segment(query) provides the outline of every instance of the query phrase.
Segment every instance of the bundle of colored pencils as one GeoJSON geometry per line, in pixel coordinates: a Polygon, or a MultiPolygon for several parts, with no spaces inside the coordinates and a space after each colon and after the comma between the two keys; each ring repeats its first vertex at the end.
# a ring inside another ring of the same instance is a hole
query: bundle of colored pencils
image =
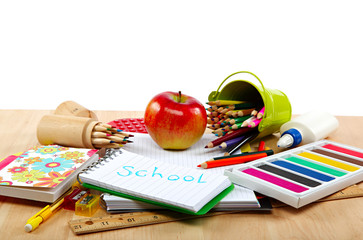
{"type": "Polygon", "coordinates": [[[133,142],[129,140],[129,137],[133,137],[133,135],[126,133],[119,129],[115,128],[108,124],[103,123],[100,123],[96,124],[91,134],[91,139],[92,143],[95,148],[119,148],[128,143],[132,143],[133,142]]]}
{"type": "Polygon", "coordinates": [[[219,100],[217,101],[210,102],[206,103],[211,106],[206,109],[208,112],[208,128],[212,129],[214,134],[218,137],[216,140],[211,142],[206,145],[206,148],[212,148],[218,146],[227,150],[226,156],[233,153],[246,143],[253,140],[258,134],[257,128],[263,117],[265,108],[253,102],[225,100],[219,100]]]}

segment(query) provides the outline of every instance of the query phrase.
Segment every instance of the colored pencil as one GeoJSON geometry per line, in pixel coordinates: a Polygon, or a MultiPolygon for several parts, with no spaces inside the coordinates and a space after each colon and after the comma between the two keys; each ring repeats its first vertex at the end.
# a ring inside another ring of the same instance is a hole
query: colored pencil
{"type": "Polygon", "coordinates": [[[249,124],[251,122],[255,119],[257,118],[254,116],[251,117],[243,122],[242,125],[242,127],[247,127],[249,124]]]}
{"type": "Polygon", "coordinates": [[[228,126],[224,126],[223,129],[226,131],[230,131],[234,129],[230,128],[233,126],[231,125],[226,125],[228,126]]]}
{"type": "Polygon", "coordinates": [[[97,124],[94,128],[94,131],[105,132],[113,133],[109,130],[108,129],[108,128],[98,125],[97,124]]]}
{"type": "Polygon", "coordinates": [[[210,101],[206,103],[209,105],[214,105],[218,106],[227,105],[231,105],[244,103],[246,101],[230,100],[217,100],[215,101],[210,101]]]}
{"type": "Polygon", "coordinates": [[[94,127],[94,131],[104,132],[109,133],[121,133],[122,131],[122,130],[115,128],[109,128],[101,125],[97,125],[94,127]]]}
{"type": "Polygon", "coordinates": [[[220,144],[219,147],[220,148],[224,149],[233,145],[237,143],[238,143],[243,140],[244,137],[245,139],[245,136],[239,136],[241,137],[237,137],[226,141],[220,144]]]}
{"type": "MultiPolygon", "coordinates": [[[[225,113],[229,111],[230,110],[240,110],[244,109],[255,108],[256,106],[256,104],[252,102],[243,102],[245,103],[230,105],[223,107],[223,112],[225,113]],[[225,109],[226,109],[228,110],[224,112],[225,109]]],[[[218,111],[222,113],[222,109],[221,111],[218,111]]]]}
{"type": "Polygon", "coordinates": [[[217,161],[229,158],[233,158],[243,156],[251,155],[259,153],[266,153],[268,157],[269,156],[274,154],[273,150],[269,149],[271,150],[267,150],[252,152],[244,152],[240,154],[231,155],[218,157],[215,157],[207,161],[217,161]]]}
{"type": "Polygon", "coordinates": [[[107,128],[107,131],[117,132],[121,132],[124,130],[118,129],[108,124],[102,123],[100,123],[99,126],[101,126],[107,128]]]}
{"type": "Polygon", "coordinates": [[[211,111],[214,111],[218,109],[218,106],[217,105],[213,105],[209,107],[208,106],[207,111],[213,112],[211,111]]]}
{"type": "Polygon", "coordinates": [[[100,122],[95,125],[91,133],[91,141],[92,145],[96,148],[118,148],[122,146],[121,143],[124,144],[131,142],[126,138],[133,136],[133,135],[126,133],[123,132],[123,130],[118,129],[108,124],[100,122]]]}
{"type": "Polygon", "coordinates": [[[221,134],[225,131],[224,130],[223,128],[219,128],[211,132],[214,134],[217,135],[223,135],[221,134]]]}
{"type": "Polygon", "coordinates": [[[98,125],[108,128],[114,128],[110,125],[105,123],[99,123],[98,125]]]}
{"type": "Polygon", "coordinates": [[[211,118],[211,119],[213,123],[217,123],[221,120],[220,116],[218,116],[211,118]]]}
{"type": "Polygon", "coordinates": [[[244,163],[262,158],[267,156],[267,153],[258,153],[254,154],[242,156],[241,156],[233,158],[227,158],[222,160],[214,161],[208,161],[198,165],[198,167],[207,168],[212,168],[231,165],[244,163]]]}
{"type": "Polygon", "coordinates": [[[114,136],[123,137],[134,137],[134,135],[124,132],[120,133],[116,133],[112,135],[114,136]]]}
{"type": "Polygon", "coordinates": [[[221,128],[219,132],[218,130],[215,134],[215,136],[219,137],[224,136],[233,132],[233,131],[226,128],[222,128],[222,130],[221,128]]]}
{"type": "Polygon", "coordinates": [[[257,118],[253,120],[248,124],[249,129],[250,128],[255,128],[258,124],[259,126],[259,122],[260,123],[262,119],[257,119],[257,118]]]}
{"type": "Polygon", "coordinates": [[[219,113],[214,111],[210,113],[207,115],[210,117],[215,117],[219,115],[219,113]]]}
{"type": "Polygon", "coordinates": [[[255,138],[256,138],[259,133],[258,131],[255,131],[251,133],[239,143],[232,148],[233,149],[228,149],[226,153],[224,155],[226,156],[231,155],[239,149],[245,144],[250,141],[251,141],[255,138]]]}
{"type": "Polygon", "coordinates": [[[265,107],[264,107],[258,112],[257,117],[257,119],[261,119],[263,116],[265,111],[265,107]]]}
{"type": "Polygon", "coordinates": [[[112,136],[108,136],[107,139],[114,141],[116,143],[124,142],[125,140],[125,138],[124,137],[112,136]]]}
{"type": "Polygon", "coordinates": [[[113,135],[103,132],[92,132],[91,137],[97,138],[111,136],[113,135]]]}
{"type": "Polygon", "coordinates": [[[243,122],[249,118],[248,114],[247,116],[246,116],[235,118],[225,120],[225,122],[229,124],[233,124],[243,122]]]}
{"type": "Polygon", "coordinates": [[[251,128],[242,128],[237,130],[236,130],[222,137],[220,137],[208,143],[205,147],[206,148],[211,148],[215,147],[219,145],[223,142],[233,138],[241,136],[252,130],[251,128]]]}
{"type": "Polygon", "coordinates": [[[250,108],[250,109],[234,110],[230,110],[227,112],[225,113],[229,116],[238,117],[247,116],[245,115],[250,115],[251,113],[254,109],[255,108],[250,108]]]}
{"type": "Polygon", "coordinates": [[[92,144],[98,144],[96,145],[106,144],[115,143],[114,141],[103,138],[92,138],[91,140],[92,144]]]}
{"type": "Polygon", "coordinates": [[[234,130],[239,129],[243,127],[244,127],[243,124],[243,122],[238,122],[240,123],[237,123],[231,126],[233,127],[230,127],[234,130]]]}
{"type": "Polygon", "coordinates": [[[253,110],[251,113],[251,116],[257,116],[258,112],[257,110],[253,110]]]}
{"type": "Polygon", "coordinates": [[[217,129],[221,127],[221,125],[219,124],[213,124],[210,126],[214,129],[217,129]]]}
{"type": "Polygon", "coordinates": [[[95,144],[94,147],[97,148],[119,148],[124,146],[121,144],[113,143],[111,144],[101,144],[99,145],[95,144]]]}

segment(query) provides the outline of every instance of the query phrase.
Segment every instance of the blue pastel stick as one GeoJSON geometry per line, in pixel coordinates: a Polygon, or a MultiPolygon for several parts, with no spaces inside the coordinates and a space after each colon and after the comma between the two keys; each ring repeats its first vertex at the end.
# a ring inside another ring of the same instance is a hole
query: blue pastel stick
{"type": "Polygon", "coordinates": [[[305,175],[322,181],[326,182],[336,179],[332,177],[318,172],[301,166],[284,161],[278,160],[272,162],[271,163],[279,166],[305,175]]]}

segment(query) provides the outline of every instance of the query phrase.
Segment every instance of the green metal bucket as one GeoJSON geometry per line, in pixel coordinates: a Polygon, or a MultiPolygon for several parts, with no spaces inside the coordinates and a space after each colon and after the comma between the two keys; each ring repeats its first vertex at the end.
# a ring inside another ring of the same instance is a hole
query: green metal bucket
{"type": "Polygon", "coordinates": [[[262,119],[258,127],[259,134],[258,138],[266,136],[278,131],[283,124],[291,119],[291,105],[287,96],[282,92],[280,90],[265,88],[261,80],[253,73],[246,71],[240,71],[230,75],[221,83],[216,91],[211,92],[208,98],[209,101],[224,100],[229,100],[250,101],[257,102],[261,107],[265,105],[265,111],[262,119]],[[235,80],[227,84],[221,90],[221,87],[230,77],[240,73],[245,73],[250,74],[256,78],[260,85],[256,85],[246,80],[235,80]]]}

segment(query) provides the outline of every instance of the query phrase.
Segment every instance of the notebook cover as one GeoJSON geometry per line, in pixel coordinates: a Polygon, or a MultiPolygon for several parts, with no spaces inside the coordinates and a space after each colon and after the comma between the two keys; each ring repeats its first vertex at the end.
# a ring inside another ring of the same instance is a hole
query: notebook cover
{"type": "Polygon", "coordinates": [[[51,203],[58,199],[66,190],[70,188],[78,172],[89,165],[95,160],[99,159],[98,150],[94,149],[74,148],[55,145],[50,145],[46,146],[36,146],[26,151],[8,156],[0,160],[0,195],[18,198],[47,202],[51,203]]]}
{"type": "Polygon", "coordinates": [[[90,149],[66,147],[58,145],[49,145],[45,146],[35,146],[27,151],[9,156],[0,161],[0,185],[10,186],[31,187],[54,188],[75,171],[85,164],[98,150],[94,149],[90,149]]]}
{"type": "Polygon", "coordinates": [[[103,188],[89,184],[85,183],[81,183],[84,187],[94,189],[102,192],[106,192],[114,195],[122,197],[141,201],[161,206],[169,209],[188,214],[195,215],[201,215],[205,214],[210,210],[221,200],[227,195],[234,189],[234,185],[232,184],[209,202],[197,212],[195,212],[179,207],[168,204],[163,203],[150,200],[137,197],[126,194],[119,192],[117,192],[103,188]]]}

